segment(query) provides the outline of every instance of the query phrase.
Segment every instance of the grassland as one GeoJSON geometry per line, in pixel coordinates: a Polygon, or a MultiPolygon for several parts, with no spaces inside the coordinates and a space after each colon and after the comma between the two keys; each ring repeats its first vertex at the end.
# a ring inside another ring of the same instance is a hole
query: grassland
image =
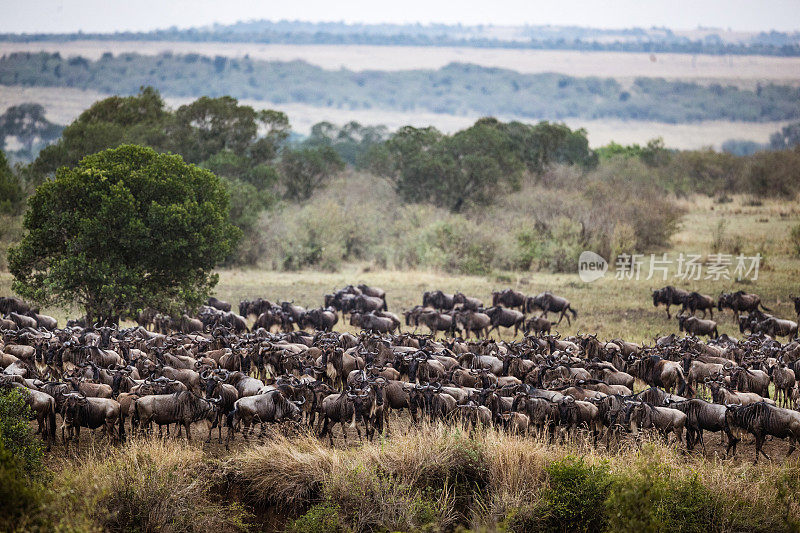
{"type": "MultiPolygon", "coordinates": [[[[216,290],[218,297],[233,302],[259,296],[275,300],[293,300],[298,304],[309,307],[321,307],[323,295],[335,288],[359,281],[386,289],[390,311],[398,313],[419,303],[424,291],[438,288],[450,292],[458,290],[490,303],[492,290],[512,287],[529,294],[549,290],[567,297],[578,311],[578,318],[569,327],[565,321],[555,329],[566,335],[580,332],[595,332],[602,338],[622,337],[637,342],[651,342],[655,336],[677,331],[677,321],[667,319],[663,307],[653,308],[649,290],[669,283],[716,296],[722,291],[743,289],[760,294],[766,303],[778,316],[794,318],[794,310],[788,295],[800,293],[800,262],[789,239],[790,228],[800,222],[800,208],[790,202],[766,201],[761,205],[746,205],[753,202],[744,197],[734,197],[731,202],[721,204],[706,196],[682,200],[688,211],[669,249],[653,251],[659,256],[664,252],[674,261],[680,253],[702,255],[705,260],[717,247],[719,253],[753,255],[760,253],[763,257],[757,281],[714,280],[684,281],[673,277],[676,272],[674,263],[665,282],[658,273],[648,281],[649,263],[642,265],[640,280],[616,280],[613,264],[603,279],[590,283],[583,283],[576,273],[556,274],[545,272],[497,272],[487,276],[464,276],[431,271],[395,271],[376,269],[371,265],[347,265],[338,272],[301,271],[297,272],[276,272],[253,269],[220,270],[220,282],[216,290]]],[[[714,316],[718,320],[720,333],[739,334],[730,312],[714,316]]],[[[9,274],[3,272],[0,276],[0,293],[8,294],[11,280],[9,274]]],[[[67,313],[61,310],[47,310],[63,322],[67,313]]],[[[336,329],[351,330],[350,326],[340,323],[336,329]]],[[[502,331],[503,338],[509,339],[511,331],[502,331]]]]}

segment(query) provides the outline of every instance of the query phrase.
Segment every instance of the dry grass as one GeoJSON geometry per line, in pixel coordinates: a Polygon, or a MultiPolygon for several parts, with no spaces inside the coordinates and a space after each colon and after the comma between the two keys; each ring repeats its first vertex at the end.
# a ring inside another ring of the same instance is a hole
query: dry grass
{"type": "Polygon", "coordinates": [[[413,513],[428,501],[439,527],[446,527],[455,520],[475,528],[495,530],[510,516],[536,508],[549,481],[548,468],[570,456],[578,456],[588,467],[607,467],[612,480],[623,485],[645,472],[667,486],[684,486],[696,478],[708,500],[705,505],[715,521],[713,530],[730,531],[761,522],[759,529],[780,526],[782,521],[800,519],[798,505],[785,506],[775,492],[797,476],[798,462],[774,462],[756,467],[689,456],[674,447],[653,440],[640,449],[631,444],[615,454],[591,447],[582,439],[563,445],[550,445],[535,437],[510,436],[490,429],[469,435],[442,425],[411,429],[387,440],[343,449],[331,448],[311,436],[292,439],[277,436],[273,441],[235,453],[226,465],[236,483],[244,484],[259,505],[279,505],[299,512],[321,502],[334,505],[342,520],[356,531],[425,525],[413,513]]]}
{"type": "Polygon", "coordinates": [[[222,503],[211,492],[215,468],[202,449],[191,446],[182,441],[165,441],[157,439],[133,439],[119,448],[94,447],[80,455],[64,460],[55,465],[54,490],[64,498],[59,505],[66,505],[71,499],[71,505],[104,531],[181,532],[211,532],[244,530],[246,516],[238,506],[222,503]]]}

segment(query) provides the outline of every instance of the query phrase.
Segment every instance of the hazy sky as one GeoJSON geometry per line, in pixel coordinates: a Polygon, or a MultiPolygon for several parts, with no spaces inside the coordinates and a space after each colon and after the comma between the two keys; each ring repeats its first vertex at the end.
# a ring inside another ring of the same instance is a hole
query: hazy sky
{"type": "Polygon", "coordinates": [[[692,29],[701,25],[738,30],[775,30],[786,31],[800,29],[800,0],[390,0],[284,0],[280,1],[228,0],[23,0],[0,0],[0,32],[108,32],[120,30],[148,30],[173,26],[186,27],[254,19],[365,22],[436,22],[472,24],[546,24],[620,28],[662,26],[678,29],[692,29]]]}

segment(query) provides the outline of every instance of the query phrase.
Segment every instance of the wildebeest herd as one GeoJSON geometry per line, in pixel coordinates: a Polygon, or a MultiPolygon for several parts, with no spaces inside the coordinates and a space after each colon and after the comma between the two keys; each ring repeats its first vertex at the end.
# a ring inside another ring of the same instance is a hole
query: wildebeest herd
{"type": "Polygon", "coordinates": [[[645,344],[584,334],[563,338],[550,327],[578,315],[567,300],[548,291],[531,297],[511,289],[492,293],[492,305],[460,293],[424,292],[422,304],[404,312],[404,321],[388,310],[385,291],[359,284],[324,296],[324,307],[307,310],[290,301],[277,304],[262,298],[240,302],[237,315],[230,304],[213,298],[193,317],[186,314],[177,319],[148,310],[138,315],[136,327],[71,322],[62,330],[17,298],[0,298],[0,310],[9,317],[1,326],[0,385],[24,391],[48,447],[60,440],[78,446],[81,428],[100,429],[110,441],[125,440],[126,434],[174,429],[191,440],[192,427],[203,429],[209,442],[216,427],[218,440],[228,445],[240,433],[249,440],[256,427],[306,428],[333,443],[336,424],[346,442],[349,429],[370,439],[425,422],[459,425],[470,431],[477,427],[494,427],[517,434],[537,434],[555,443],[581,435],[610,447],[637,441],[642,430],[652,431],[691,450],[706,447],[705,433],[721,433],[728,454],[735,454],[738,442],[752,434],[757,462],[767,436],[788,440],[791,454],[800,435],[796,374],[800,369],[800,342],[796,341],[797,326],[785,330],[784,321],[771,317],[757,296],[739,292],[720,296],[716,308],[734,310],[745,337],[739,339],[694,326],[695,311],[714,311],[706,296],[669,287],[653,292],[653,303],[683,306],[680,325],[686,336],[666,335],[645,344]],[[491,339],[489,333],[502,327],[525,332],[522,340],[491,339]],[[342,315],[362,330],[358,333],[332,331],[342,315]],[[399,425],[397,413],[405,411],[410,419],[399,425]],[[558,313],[558,322],[549,322],[550,312],[558,313]],[[696,336],[712,335],[706,343],[696,336]],[[777,336],[791,337],[784,345],[777,336]]]}

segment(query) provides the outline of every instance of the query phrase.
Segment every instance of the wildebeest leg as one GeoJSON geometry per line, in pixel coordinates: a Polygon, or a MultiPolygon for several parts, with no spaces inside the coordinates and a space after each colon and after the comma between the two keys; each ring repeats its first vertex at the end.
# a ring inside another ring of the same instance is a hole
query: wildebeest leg
{"type": "MultiPolygon", "coordinates": [[[[343,435],[343,439],[346,445],[347,439],[346,423],[344,420],[340,420],[340,425],[342,429],[343,435]]],[[[359,438],[360,436],[360,431],[359,433],[359,438]]],[[[332,445],[332,440],[331,443],[332,445]]]]}
{"type": "Polygon", "coordinates": [[[186,432],[187,442],[191,442],[190,425],[192,423],[188,422],[186,422],[184,423],[186,430],[186,432]]]}
{"type": "Polygon", "coordinates": [[[757,435],[755,441],[756,439],[756,454],[754,464],[758,462],[759,454],[762,454],[768,461],[772,459],[763,450],[763,445],[765,440],[765,436],[761,435],[757,435]]]}
{"type": "Polygon", "coordinates": [[[796,439],[792,438],[790,440],[790,444],[789,449],[785,457],[789,457],[795,450],[796,446],[796,439]]]}
{"type": "Polygon", "coordinates": [[[668,319],[671,319],[671,315],[669,310],[670,306],[670,304],[666,304],[666,311],[668,319]]]}

